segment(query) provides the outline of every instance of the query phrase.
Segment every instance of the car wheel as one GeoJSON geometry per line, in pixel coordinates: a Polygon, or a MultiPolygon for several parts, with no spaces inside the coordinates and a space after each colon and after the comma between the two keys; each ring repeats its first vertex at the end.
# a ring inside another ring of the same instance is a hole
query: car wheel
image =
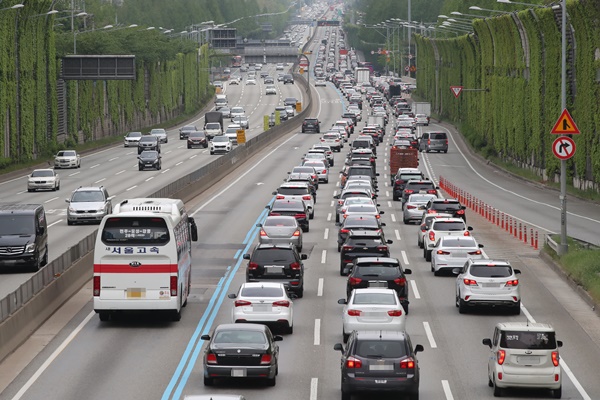
{"type": "Polygon", "coordinates": [[[427,261],[431,261],[432,251],[433,250],[425,250],[425,260],[427,261]]]}
{"type": "Polygon", "coordinates": [[[193,147],[189,145],[188,144],[187,149],[191,149],[193,147]]]}
{"type": "Polygon", "coordinates": [[[332,168],[334,166],[334,162],[332,159],[331,164],[332,168]]]}
{"type": "Polygon", "coordinates": [[[419,400],[419,392],[417,391],[415,392],[410,393],[408,398],[410,399],[408,400],[419,400]]]}
{"type": "Polygon", "coordinates": [[[276,385],[276,376],[272,377],[274,378],[267,378],[266,383],[267,386],[272,387],[276,385]]]}
{"type": "Polygon", "coordinates": [[[208,144],[204,144],[203,148],[204,146],[205,150],[208,146],[208,144]]]}
{"type": "Polygon", "coordinates": [[[341,263],[340,266],[340,276],[345,276],[346,274],[344,270],[345,270],[345,264],[341,263]]]}
{"type": "Polygon", "coordinates": [[[214,152],[212,151],[210,151],[210,155],[214,155],[214,152]]]}
{"type": "Polygon", "coordinates": [[[98,313],[98,314],[100,321],[105,322],[110,320],[110,313],[105,311],[102,311],[98,313]]]}
{"type": "MultiPolygon", "coordinates": [[[[288,335],[289,334],[293,334],[293,325],[292,325],[288,327],[286,331],[288,335]]],[[[278,371],[277,372],[278,374],[278,371]]]]}
{"type": "Polygon", "coordinates": [[[67,224],[70,226],[71,225],[73,225],[73,221],[67,220],[67,224]]]}
{"type": "Polygon", "coordinates": [[[503,393],[503,389],[494,384],[493,396],[496,397],[502,397],[503,393]]]}
{"type": "Polygon", "coordinates": [[[459,313],[461,314],[465,314],[467,311],[467,305],[465,301],[461,298],[459,296],[459,305],[458,303],[459,309],[459,313]]]}
{"type": "Polygon", "coordinates": [[[342,390],[341,396],[341,400],[351,400],[352,394],[348,392],[346,392],[342,390]]]}
{"type": "Polygon", "coordinates": [[[562,396],[562,386],[561,386],[557,389],[552,390],[552,397],[556,399],[560,399],[562,396]]]}
{"type": "Polygon", "coordinates": [[[31,189],[27,189],[28,192],[32,192],[35,190],[31,189]]]}
{"type": "MultiPolygon", "coordinates": [[[[435,272],[434,273],[436,272],[434,266],[434,265],[432,262],[430,265],[431,272],[435,272]]],[[[436,276],[438,275],[436,274],[435,274],[436,276]]]]}
{"type": "Polygon", "coordinates": [[[335,222],[338,223],[340,219],[339,215],[340,214],[336,212],[336,215],[335,222]]]}
{"type": "Polygon", "coordinates": [[[327,184],[329,183],[329,182],[328,178],[323,182],[327,184]]]}
{"type": "Polygon", "coordinates": [[[418,240],[418,241],[417,243],[419,248],[423,248],[423,241],[418,240]]]}
{"type": "Polygon", "coordinates": [[[521,302],[519,300],[514,307],[512,311],[513,315],[520,315],[521,312],[520,305],[521,302]]]}
{"type": "Polygon", "coordinates": [[[314,211],[309,214],[309,219],[314,219],[314,211]]]}
{"type": "Polygon", "coordinates": [[[408,219],[404,218],[403,219],[403,223],[405,224],[409,224],[410,221],[408,219]]]}
{"type": "Polygon", "coordinates": [[[444,150],[444,153],[447,153],[448,151],[449,150],[444,150]]]}
{"type": "Polygon", "coordinates": [[[298,298],[303,298],[303,293],[304,291],[303,286],[301,287],[295,291],[295,295],[296,294],[298,298]]]}
{"type": "Polygon", "coordinates": [[[427,154],[428,153],[430,152],[430,149],[427,149],[425,150],[427,154]]]}
{"type": "Polygon", "coordinates": [[[213,386],[214,384],[214,378],[204,377],[204,385],[207,386],[213,386]]]}
{"type": "Polygon", "coordinates": [[[337,246],[337,251],[340,252],[341,250],[341,245],[339,242],[337,246]]]}
{"type": "Polygon", "coordinates": [[[302,133],[305,133],[305,130],[303,128],[302,133]]]}
{"type": "Polygon", "coordinates": [[[457,294],[455,294],[455,305],[458,309],[459,305],[459,295],[457,294]]]}
{"type": "Polygon", "coordinates": [[[139,171],[142,171],[144,169],[141,167],[139,167],[139,171]]]}
{"type": "Polygon", "coordinates": [[[172,313],[171,320],[176,322],[181,320],[181,310],[173,310],[172,313]]]}

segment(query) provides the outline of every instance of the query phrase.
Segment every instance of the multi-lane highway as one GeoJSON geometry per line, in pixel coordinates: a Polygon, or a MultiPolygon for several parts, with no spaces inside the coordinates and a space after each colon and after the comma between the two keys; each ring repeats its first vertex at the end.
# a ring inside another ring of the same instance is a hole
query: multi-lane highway
{"type": "MultiPolygon", "coordinates": [[[[273,191],[311,145],[318,141],[318,135],[291,132],[187,205],[199,225],[199,239],[193,250],[192,296],[180,322],[137,317],[102,324],[93,312],[91,302],[86,302],[67,325],[0,394],[0,399],[178,399],[189,394],[214,393],[243,393],[249,400],[286,398],[292,400],[336,399],[340,397],[339,353],[332,346],[341,340],[341,307],[336,301],[345,296],[345,278],[338,274],[339,254],[336,249],[337,228],[334,223],[333,195],[340,190],[334,178],[341,168],[347,147],[336,158],[329,184],[321,184],[310,232],[305,234],[303,252],[310,256],[305,262],[305,296],[294,302],[294,332],[282,340],[278,381],[273,389],[249,382],[233,382],[206,389],[202,384],[202,335],[219,324],[230,322],[231,301],[226,295],[235,291],[245,279],[243,254],[250,251],[256,242],[256,223],[262,220],[273,191]]],[[[493,398],[486,378],[487,349],[480,340],[491,335],[495,322],[532,320],[552,323],[565,344],[561,350],[563,373],[563,399],[600,399],[600,383],[596,378],[600,365],[600,320],[539,258],[531,248],[515,240],[477,216],[468,213],[468,221],[489,257],[507,258],[521,271],[523,311],[519,317],[495,311],[460,315],[454,305],[454,277],[434,277],[416,244],[416,225],[402,225],[400,204],[391,200],[386,157],[390,134],[378,148],[379,196],[387,238],[392,239],[391,254],[414,273],[409,275],[411,307],[406,326],[414,344],[421,343],[426,350],[419,354],[421,373],[421,399],[475,400],[493,398]]],[[[539,191],[473,159],[460,143],[452,132],[448,154],[422,154],[421,169],[436,181],[441,175],[481,198],[487,195],[490,204],[536,223],[549,230],[556,230],[551,213],[545,215],[541,203],[556,204],[554,192],[539,191]]],[[[120,148],[86,158],[79,178],[63,180],[63,194],[81,184],[80,178],[110,181],[119,200],[143,195],[169,181],[168,174],[202,165],[198,158],[210,158],[201,150],[187,150],[175,139],[166,146],[164,171],[143,173],[134,168],[135,156],[120,148]]],[[[326,88],[313,88],[313,100],[319,102],[316,115],[327,128],[343,113],[344,102],[331,83],[326,88]]],[[[257,105],[256,116],[261,116],[273,108],[249,95],[248,88],[227,88],[230,104],[257,105]]],[[[74,234],[58,211],[50,214],[53,233],[65,240],[74,234]]],[[[507,398],[548,398],[548,392],[509,392],[507,398]]],[[[30,194],[48,197],[47,209],[63,209],[64,198],[50,200],[58,194],[30,194]]],[[[10,195],[30,196],[23,192],[24,181],[16,181],[10,195]]],[[[581,215],[588,215],[594,208],[582,203],[581,215]]],[[[593,221],[581,218],[592,229],[599,230],[593,221]]],[[[429,130],[446,129],[433,123],[429,130]]]]}

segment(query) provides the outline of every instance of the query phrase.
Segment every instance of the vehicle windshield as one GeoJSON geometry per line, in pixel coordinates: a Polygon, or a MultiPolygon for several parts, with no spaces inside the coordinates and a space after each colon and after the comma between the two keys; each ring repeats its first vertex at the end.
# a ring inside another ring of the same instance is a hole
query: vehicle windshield
{"type": "Polygon", "coordinates": [[[207,123],[205,127],[205,129],[210,129],[214,130],[216,129],[220,130],[221,129],[221,125],[218,123],[207,123]]]}
{"type": "Polygon", "coordinates": [[[35,218],[30,215],[4,214],[0,216],[0,236],[9,235],[31,235],[35,233],[35,218]]]}
{"type": "Polygon", "coordinates": [[[104,243],[110,245],[135,245],[139,246],[158,245],[163,245],[169,242],[170,238],[169,231],[166,222],[163,218],[155,217],[112,217],[107,219],[102,234],[101,238],[104,243]]]}
{"type": "Polygon", "coordinates": [[[228,142],[230,141],[228,137],[226,136],[215,136],[212,141],[215,142],[228,142]]]}
{"type": "Polygon", "coordinates": [[[393,293],[355,293],[352,304],[355,305],[397,305],[395,297],[393,293]]]}
{"type": "Polygon", "coordinates": [[[151,158],[153,159],[158,157],[158,152],[156,151],[144,151],[140,154],[140,158],[151,158]]]}
{"type": "Polygon", "coordinates": [[[166,134],[166,131],[163,129],[152,129],[150,133],[153,134],[166,134]]]}
{"type": "Polygon", "coordinates": [[[289,249],[271,248],[265,249],[257,249],[253,254],[251,258],[253,262],[260,264],[267,264],[267,265],[276,263],[280,265],[283,264],[288,264],[296,261],[293,254],[289,249]]]}
{"type": "Polygon", "coordinates": [[[268,217],[265,221],[263,225],[265,227],[276,227],[285,226],[292,227],[297,226],[297,223],[294,217],[268,217]]]}
{"type": "Polygon", "coordinates": [[[50,170],[35,170],[37,171],[33,171],[31,175],[33,177],[54,177],[54,171],[50,170]]]}
{"type": "Polygon", "coordinates": [[[283,291],[281,287],[244,287],[241,291],[240,296],[247,297],[283,297],[283,291]]]}
{"type": "Polygon", "coordinates": [[[399,358],[407,356],[406,347],[403,341],[379,340],[360,340],[356,346],[356,355],[365,358],[399,358]]]}
{"type": "Polygon", "coordinates": [[[73,193],[73,195],[71,199],[71,203],[82,202],[104,202],[104,194],[99,190],[93,190],[87,191],[81,190],[73,193]]]}
{"type": "Polygon", "coordinates": [[[233,107],[230,112],[233,113],[244,113],[244,112],[243,108],[239,107],[233,107]]]}
{"type": "Polygon", "coordinates": [[[492,266],[484,265],[472,265],[469,270],[470,275],[475,277],[490,278],[504,278],[512,276],[512,268],[506,265],[498,266],[490,265],[492,266]]]}
{"type": "Polygon", "coordinates": [[[189,137],[192,138],[203,138],[205,137],[205,133],[200,131],[198,131],[190,133],[189,137]]]}
{"type": "Polygon", "coordinates": [[[238,330],[232,330],[230,331],[221,331],[217,332],[213,342],[219,344],[223,343],[250,344],[265,344],[267,341],[265,336],[263,332],[258,331],[238,330]]]}
{"type": "Polygon", "coordinates": [[[500,344],[502,348],[516,349],[545,350],[556,349],[555,332],[545,332],[511,331],[503,331],[501,335],[500,344]]]}
{"type": "Polygon", "coordinates": [[[141,132],[132,132],[128,133],[127,137],[129,138],[133,138],[140,137],[142,136],[141,132]]]}
{"type": "Polygon", "coordinates": [[[459,221],[434,221],[433,228],[433,230],[438,231],[464,231],[465,229],[465,225],[463,222],[459,221]]]}
{"type": "Polygon", "coordinates": [[[76,156],[76,152],[74,151],[59,151],[57,155],[59,157],[74,157],[76,156]]]}

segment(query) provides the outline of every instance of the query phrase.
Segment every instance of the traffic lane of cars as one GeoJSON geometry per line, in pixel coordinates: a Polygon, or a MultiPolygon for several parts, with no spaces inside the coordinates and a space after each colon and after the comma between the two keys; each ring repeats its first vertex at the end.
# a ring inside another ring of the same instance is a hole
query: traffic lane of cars
{"type": "MultiPolygon", "coordinates": [[[[450,182],[461,187],[473,196],[498,209],[529,222],[534,226],[540,226],[540,236],[547,231],[560,232],[560,204],[557,191],[551,190],[544,190],[537,186],[499,171],[496,167],[482,162],[477,158],[469,158],[469,166],[463,157],[470,153],[462,138],[438,124],[432,124],[428,127],[418,127],[422,131],[430,131],[437,130],[449,132],[449,154],[440,154],[430,153],[424,156],[431,163],[435,163],[436,168],[441,170],[440,174],[450,182]],[[519,207],[514,207],[515,199],[519,199],[519,207]]],[[[598,205],[594,204],[569,196],[568,201],[568,227],[570,236],[574,236],[600,245],[598,237],[595,233],[600,229],[600,222],[598,205]]]]}
{"type": "MultiPolygon", "coordinates": [[[[565,346],[560,350],[565,359],[575,360],[568,365],[576,374],[577,379],[589,379],[589,368],[580,368],[579,359],[586,359],[586,363],[594,363],[597,358],[586,355],[587,351],[579,352],[580,346],[567,346],[573,337],[573,343],[586,343],[585,348],[597,355],[598,347],[582,331],[580,326],[573,326],[570,314],[552,294],[553,290],[545,286],[538,280],[537,275],[528,271],[528,265],[534,265],[542,271],[548,269],[532,249],[501,232],[490,232],[481,239],[484,233],[488,233],[490,223],[471,213],[469,218],[475,218],[477,225],[472,233],[480,242],[486,244],[484,249],[491,258],[504,259],[511,255],[517,254],[512,267],[522,269],[523,274],[519,276],[523,303],[538,322],[548,322],[554,325],[559,339],[565,340],[565,346]],[[478,235],[478,227],[482,235],[478,235]]],[[[423,293],[435,293],[439,305],[432,307],[432,312],[437,315],[439,329],[444,329],[448,338],[459,338],[466,343],[449,344],[451,351],[458,361],[462,356],[466,368],[471,370],[470,376],[480,376],[479,382],[486,383],[485,370],[481,371],[459,349],[463,349],[467,346],[474,346],[479,358],[487,359],[488,349],[477,349],[481,337],[489,337],[497,321],[523,321],[526,316],[514,317],[507,313],[481,309],[473,314],[459,315],[454,305],[455,285],[456,278],[452,276],[433,278],[428,263],[423,261],[422,252],[416,245],[416,236],[411,239],[409,234],[408,244],[413,243],[412,250],[408,252],[410,259],[415,258],[422,268],[413,268],[413,273],[420,274],[424,277],[423,293]],[[473,321],[473,327],[465,331],[464,326],[456,323],[456,317],[473,321]],[[428,280],[427,275],[432,276],[428,280]]],[[[579,394],[567,376],[563,374],[563,393],[580,399],[579,394]]],[[[465,390],[464,398],[469,398],[466,393],[471,393],[476,390],[475,398],[481,395],[489,395],[490,391],[476,386],[472,388],[464,384],[465,390]]],[[[585,387],[596,384],[593,379],[587,381],[585,387]]],[[[563,283],[565,291],[572,291],[567,285],[563,283]]],[[[555,278],[560,282],[553,282],[553,286],[561,284],[558,277],[555,278]]],[[[590,318],[597,322],[597,318],[590,314],[590,318]]],[[[582,302],[578,299],[571,298],[570,301],[582,302]]],[[[548,392],[540,391],[544,396],[548,392]]],[[[519,392],[508,392],[517,395],[519,392]]],[[[433,299],[428,296],[423,297],[427,299],[433,299]]],[[[411,227],[405,226],[403,230],[411,227]]],[[[469,223],[474,224],[473,219],[469,223]]]]}

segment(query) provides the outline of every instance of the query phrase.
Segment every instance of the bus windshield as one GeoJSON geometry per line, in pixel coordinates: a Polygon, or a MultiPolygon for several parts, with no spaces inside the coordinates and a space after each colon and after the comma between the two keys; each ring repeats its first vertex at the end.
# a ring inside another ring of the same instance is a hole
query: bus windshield
{"type": "Polygon", "coordinates": [[[170,238],[168,226],[163,218],[151,217],[111,217],[106,222],[103,230],[101,239],[105,244],[112,245],[163,245],[169,242],[170,238]]]}

